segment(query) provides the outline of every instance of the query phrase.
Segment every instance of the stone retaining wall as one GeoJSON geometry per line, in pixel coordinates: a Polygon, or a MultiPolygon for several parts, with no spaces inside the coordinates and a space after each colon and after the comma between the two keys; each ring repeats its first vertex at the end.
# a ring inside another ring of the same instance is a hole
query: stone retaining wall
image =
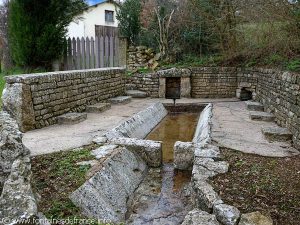
{"type": "MultiPolygon", "coordinates": [[[[204,67],[200,68],[190,68],[191,74],[191,94],[192,98],[219,98],[238,97],[242,88],[252,92],[253,98],[260,102],[265,106],[265,110],[274,114],[276,118],[276,122],[281,126],[286,127],[293,133],[293,142],[296,148],[300,149],[300,75],[297,73],[293,73],[275,70],[265,69],[256,69],[252,68],[248,69],[235,68],[231,67],[204,67]]],[[[161,72],[154,72],[156,73],[142,74],[137,74],[130,77],[130,82],[136,85],[137,89],[147,92],[152,97],[159,97],[159,77],[161,72]]]]}
{"type": "Polygon", "coordinates": [[[226,67],[203,67],[201,68],[191,68],[191,87],[192,85],[191,92],[191,96],[194,98],[231,98],[236,96],[237,83],[236,68],[226,67]]]}
{"type": "Polygon", "coordinates": [[[237,74],[238,84],[240,86],[248,86],[252,88],[256,92],[255,99],[263,104],[265,108],[265,111],[270,112],[274,114],[276,119],[275,119],[278,124],[283,127],[287,127],[293,134],[293,142],[296,148],[300,149],[300,74],[267,69],[253,69],[243,70],[239,69],[237,74]]]}
{"type": "Polygon", "coordinates": [[[191,81],[191,91],[190,95],[194,98],[219,98],[234,97],[236,96],[237,82],[236,68],[210,67],[200,67],[198,68],[193,68],[181,70],[180,69],[176,70],[167,70],[150,73],[135,74],[128,78],[128,83],[134,84],[137,89],[143,91],[147,92],[150,97],[156,98],[160,96],[159,92],[159,88],[160,84],[159,79],[161,76],[166,77],[164,71],[190,71],[191,81]]]}
{"type": "Polygon", "coordinates": [[[57,117],[68,112],[80,112],[85,110],[86,106],[99,102],[103,102],[114,96],[122,95],[125,91],[125,80],[124,78],[125,70],[121,68],[109,68],[105,69],[99,69],[76,71],[69,71],[11,76],[5,78],[7,83],[3,95],[3,109],[11,113],[18,123],[21,131],[26,131],[51,125],[57,123],[57,117]]]}
{"type": "Polygon", "coordinates": [[[155,72],[151,73],[147,73],[139,74],[135,74],[129,77],[127,83],[130,83],[134,85],[136,89],[146,92],[150,97],[157,98],[159,97],[159,77],[157,73],[155,72]]]}

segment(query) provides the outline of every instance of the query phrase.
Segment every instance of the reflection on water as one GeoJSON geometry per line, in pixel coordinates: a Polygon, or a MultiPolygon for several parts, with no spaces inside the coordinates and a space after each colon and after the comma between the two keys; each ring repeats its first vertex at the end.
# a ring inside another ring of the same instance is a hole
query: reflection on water
{"type": "Polygon", "coordinates": [[[192,140],[197,123],[199,114],[193,113],[185,113],[183,114],[170,114],[148,135],[147,140],[163,141],[163,164],[161,168],[150,168],[148,175],[136,191],[129,203],[129,207],[127,224],[142,225],[163,224],[174,225],[181,224],[190,207],[187,192],[189,182],[191,178],[191,171],[178,171],[174,169],[173,162],[173,148],[176,141],[188,142],[192,140]]]}
{"type": "Polygon", "coordinates": [[[163,141],[163,162],[168,163],[173,162],[173,147],[176,141],[188,142],[192,140],[195,130],[197,124],[198,114],[194,113],[186,113],[182,114],[170,114],[151,132],[146,139],[158,141],[163,141]]]}

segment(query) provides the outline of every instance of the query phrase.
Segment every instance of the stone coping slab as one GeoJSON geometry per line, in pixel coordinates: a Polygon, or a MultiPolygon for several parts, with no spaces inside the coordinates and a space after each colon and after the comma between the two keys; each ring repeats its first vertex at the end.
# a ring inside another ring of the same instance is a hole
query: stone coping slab
{"type": "Polygon", "coordinates": [[[4,79],[5,79],[7,83],[21,83],[30,84],[39,82],[41,80],[47,80],[51,81],[54,77],[56,78],[58,77],[62,79],[68,79],[74,76],[74,74],[78,74],[78,76],[83,76],[83,73],[95,72],[95,71],[100,73],[101,75],[101,72],[114,71],[120,71],[124,72],[126,68],[122,67],[112,67],[110,68],[89,69],[83,70],[73,70],[67,71],[49,72],[41,73],[29,74],[25,74],[9,76],[5,76],[4,79]]]}

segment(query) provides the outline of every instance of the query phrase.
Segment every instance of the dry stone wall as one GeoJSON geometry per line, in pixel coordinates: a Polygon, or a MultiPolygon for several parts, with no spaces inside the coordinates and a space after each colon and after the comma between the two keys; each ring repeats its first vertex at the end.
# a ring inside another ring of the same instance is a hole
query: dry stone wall
{"type": "Polygon", "coordinates": [[[226,67],[203,67],[201,68],[191,68],[192,75],[191,80],[192,91],[191,96],[194,98],[228,98],[235,97],[236,93],[237,83],[236,68],[226,67]]]}
{"type": "MultiPolygon", "coordinates": [[[[237,82],[236,68],[226,67],[200,67],[198,68],[194,68],[184,69],[190,71],[191,79],[191,96],[194,98],[219,98],[234,97],[236,96],[237,82]]],[[[159,72],[135,74],[129,77],[127,82],[132,84],[139,90],[146,92],[151,97],[159,98],[159,79],[161,76],[166,77],[164,71],[158,71],[159,72]]],[[[169,71],[171,70],[164,70],[169,71]]]]}
{"type": "Polygon", "coordinates": [[[287,127],[293,134],[293,142],[296,148],[300,149],[300,74],[288,72],[284,72],[276,70],[264,69],[251,69],[245,70],[239,69],[237,74],[238,80],[238,85],[251,86],[255,89],[256,92],[255,99],[263,104],[265,108],[265,111],[270,112],[274,114],[276,119],[275,119],[278,124],[283,127],[287,127]]]}
{"type": "Polygon", "coordinates": [[[158,73],[154,72],[152,73],[147,73],[135,74],[129,77],[128,78],[126,82],[134,85],[136,89],[146,92],[150,97],[157,98],[159,97],[159,77],[158,73]]]}
{"type": "MultiPolygon", "coordinates": [[[[242,88],[252,92],[253,97],[264,105],[266,111],[273,113],[276,117],[276,121],[280,126],[287,127],[293,134],[293,142],[296,148],[300,149],[300,74],[268,69],[257,69],[253,68],[245,69],[229,67],[201,67],[197,68],[190,68],[191,74],[191,96],[194,98],[217,98],[236,97],[240,92],[242,88]]],[[[162,71],[145,74],[136,74],[131,76],[127,82],[129,82],[136,86],[137,89],[147,92],[150,97],[159,97],[159,78],[162,71]]]]}
{"type": "Polygon", "coordinates": [[[57,117],[68,112],[80,112],[85,110],[87,105],[94,104],[98,102],[104,102],[112,97],[124,94],[125,90],[125,78],[124,80],[125,69],[121,68],[110,68],[106,69],[99,69],[76,71],[70,71],[47,73],[22,75],[6,77],[6,87],[3,93],[3,104],[4,110],[8,111],[18,122],[21,131],[26,131],[51,125],[57,123],[57,117]]]}

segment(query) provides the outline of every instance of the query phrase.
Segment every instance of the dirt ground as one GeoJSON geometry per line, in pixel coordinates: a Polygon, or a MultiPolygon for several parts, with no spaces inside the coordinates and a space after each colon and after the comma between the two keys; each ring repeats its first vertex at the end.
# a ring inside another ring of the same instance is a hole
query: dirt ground
{"type": "Polygon", "coordinates": [[[255,211],[260,211],[271,216],[275,225],[300,225],[300,156],[281,158],[277,158],[265,157],[243,153],[223,148],[222,151],[226,159],[230,164],[230,169],[228,173],[218,176],[212,180],[212,184],[216,189],[224,202],[235,206],[243,213],[247,213],[255,211]]]}

